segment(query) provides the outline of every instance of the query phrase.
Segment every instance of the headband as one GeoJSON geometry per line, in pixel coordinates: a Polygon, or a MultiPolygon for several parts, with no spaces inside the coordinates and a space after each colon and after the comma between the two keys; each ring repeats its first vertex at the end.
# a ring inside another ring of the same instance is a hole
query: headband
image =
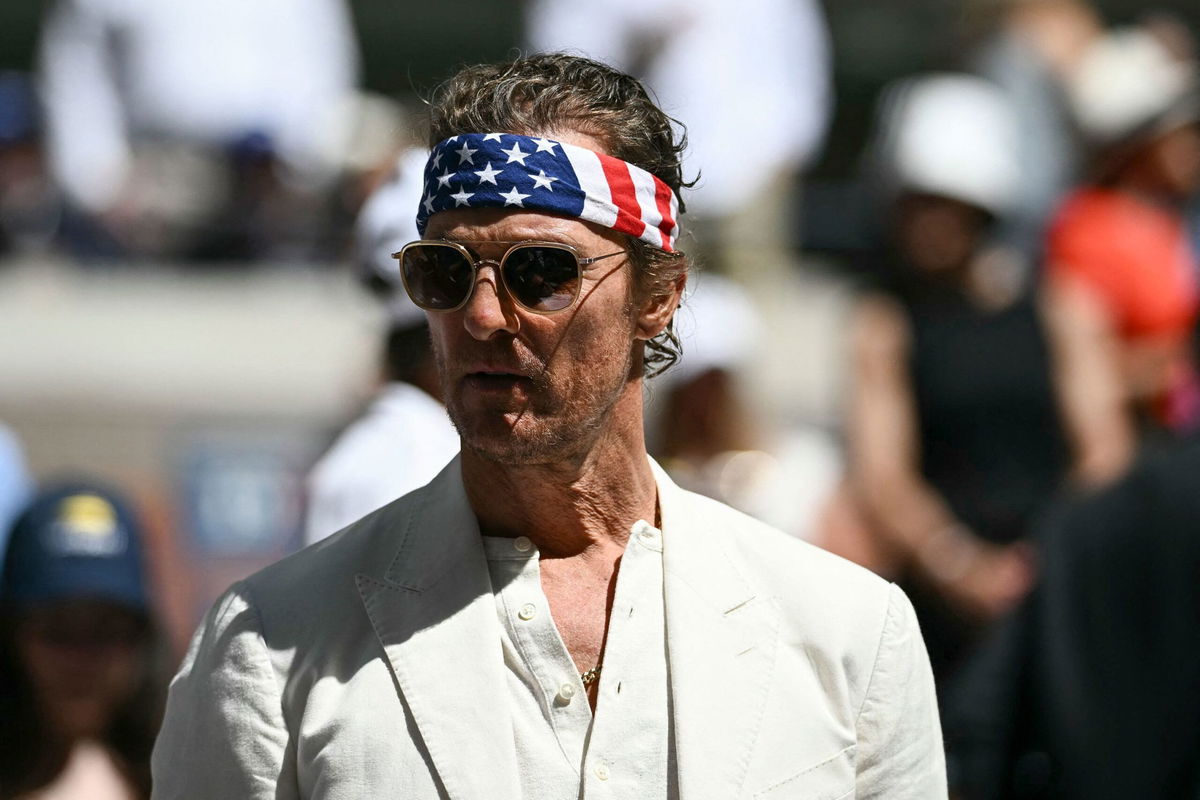
{"type": "Polygon", "coordinates": [[[673,251],[678,232],[676,196],[664,182],[641,168],[617,158],[561,142],[506,133],[468,134],[450,137],[433,148],[425,169],[424,194],[415,220],[421,236],[432,213],[458,208],[517,208],[542,211],[577,218],[628,234],[663,250],[673,251]]]}

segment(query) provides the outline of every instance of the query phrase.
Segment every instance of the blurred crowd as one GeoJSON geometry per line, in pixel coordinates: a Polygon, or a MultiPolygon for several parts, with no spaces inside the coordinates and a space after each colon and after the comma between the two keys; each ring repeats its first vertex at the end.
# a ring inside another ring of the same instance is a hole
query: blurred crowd
{"type": "MultiPolygon", "coordinates": [[[[789,415],[787,387],[804,377],[794,311],[816,239],[798,210],[810,169],[836,129],[832,37],[817,1],[533,0],[525,5],[526,49],[579,51],[641,76],[689,133],[692,177],[682,247],[699,263],[675,323],[685,356],[647,389],[652,453],[685,486],[713,496],[898,582],[914,601],[937,678],[954,793],[962,798],[1196,797],[1200,781],[1200,281],[1200,83],[1195,32],[1183,20],[1149,10],[1137,24],[1112,26],[1085,0],[999,0],[971,4],[963,50],[936,71],[898,76],[875,100],[872,131],[852,180],[867,199],[828,214],[863,220],[851,240],[822,250],[851,301],[825,327],[844,363],[833,421],[789,415]]],[[[459,447],[441,405],[424,316],[407,299],[391,254],[413,238],[427,144],[397,99],[363,92],[350,9],[339,0],[187,1],[59,0],[45,16],[35,74],[0,74],[0,255],[55,254],[81,265],[338,263],[387,310],[374,398],[306,471],[302,541],[311,544],[431,478],[459,447]]],[[[148,797],[148,758],[165,682],[180,655],[155,606],[166,593],[134,487],[116,488],[95,476],[30,475],[18,430],[0,429],[0,798],[148,797]]]]}

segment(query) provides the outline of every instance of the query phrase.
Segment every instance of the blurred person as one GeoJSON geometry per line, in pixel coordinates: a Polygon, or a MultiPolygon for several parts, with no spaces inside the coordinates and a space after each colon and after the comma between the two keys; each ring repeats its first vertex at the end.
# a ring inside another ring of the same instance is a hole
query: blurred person
{"type": "Polygon", "coordinates": [[[1065,86],[1091,43],[1103,33],[1102,22],[1092,4],[1078,0],[974,0],[979,25],[989,32],[969,59],[975,72],[996,84],[1007,95],[1016,120],[1019,178],[1014,201],[999,222],[998,234],[1005,243],[1017,248],[1032,264],[1040,263],[1044,250],[1046,228],[1061,200],[1076,183],[1079,167],[1077,136],[1065,86]]]}
{"type": "Polygon", "coordinates": [[[111,490],[83,480],[51,485],[35,497],[13,527],[0,592],[0,787],[0,798],[7,800],[42,798],[95,800],[150,797],[149,756],[160,718],[164,682],[158,668],[159,644],[144,580],[139,523],[125,499],[111,490]]]}
{"type": "Polygon", "coordinates": [[[701,246],[713,252],[712,267],[747,282],[769,281],[765,274],[783,262],[778,252],[797,245],[790,205],[800,171],[816,158],[832,115],[831,44],[822,5],[814,0],[617,0],[600,4],[581,0],[535,0],[527,10],[527,39],[534,50],[576,50],[642,77],[671,117],[687,121],[688,160],[700,177],[693,191],[690,211],[703,221],[690,232],[701,246]]]}
{"type": "Polygon", "coordinates": [[[74,213],[63,233],[79,255],[233,259],[310,256],[322,221],[321,195],[334,177],[332,163],[322,144],[342,102],[355,85],[358,55],[348,8],[342,0],[258,0],[249,3],[196,0],[60,0],[51,6],[42,31],[39,66],[50,166],[74,213]]]}
{"type": "Polygon", "coordinates": [[[679,362],[648,389],[648,427],[652,453],[680,486],[719,500],[786,532],[806,539],[812,537],[816,512],[841,473],[835,447],[814,430],[776,427],[753,412],[746,394],[747,376],[760,354],[767,327],[761,312],[745,289],[734,281],[710,272],[691,276],[675,321],[682,350],[679,362]]]}
{"type": "Polygon", "coordinates": [[[719,465],[730,455],[753,450],[759,435],[738,388],[741,372],[762,335],[762,323],[748,295],[735,283],[716,274],[691,275],[676,316],[681,348],[680,361],[650,388],[652,399],[662,405],[655,431],[656,446],[651,449],[667,471],[682,487],[737,505],[721,485],[719,465]]]}
{"type": "Polygon", "coordinates": [[[463,450],[432,482],[333,536],[234,586],[208,614],[174,683],[153,761],[157,798],[270,798],[355,796],[533,798],[588,796],[720,798],[769,794],[903,799],[945,797],[942,748],[928,663],[910,607],[902,592],[866,571],[675,485],[646,455],[643,433],[643,380],[679,357],[670,327],[690,266],[678,249],[682,149],[667,117],[635,79],[597,62],[559,53],[461,69],[431,98],[431,151],[416,219],[422,236],[399,253],[406,288],[427,313],[445,395],[463,450]]]}
{"type": "Polygon", "coordinates": [[[1093,152],[1088,182],[1064,202],[1054,221],[1048,238],[1048,280],[1051,285],[1065,285],[1093,296],[1118,340],[1126,393],[1146,422],[1176,430],[1200,421],[1200,381],[1186,356],[1185,341],[1200,308],[1200,265],[1189,241],[1184,208],[1200,187],[1200,85],[1194,64],[1179,60],[1156,34],[1145,28],[1116,30],[1091,47],[1072,80],[1072,105],[1093,152]]]}
{"type": "Polygon", "coordinates": [[[345,429],[308,475],[308,503],[305,538],[308,544],[319,540],[431,480],[459,450],[459,439],[440,400],[441,392],[424,312],[413,304],[404,291],[393,254],[407,242],[419,238],[411,212],[423,196],[423,169],[429,152],[425,148],[415,148],[400,156],[391,177],[366,200],[357,229],[356,259],[363,282],[374,287],[388,305],[388,328],[384,343],[383,384],[365,413],[345,429]]]}
{"type": "Polygon", "coordinates": [[[32,79],[25,73],[13,71],[0,71],[0,256],[42,251],[48,249],[58,228],[61,212],[61,202],[48,175],[41,138],[42,128],[36,93],[32,79]]]}
{"type": "Polygon", "coordinates": [[[26,463],[24,453],[19,440],[13,431],[0,422],[0,576],[2,576],[6,550],[6,546],[12,523],[18,514],[24,507],[33,491],[34,484],[26,463]]]}
{"type": "MultiPolygon", "coordinates": [[[[1032,523],[1067,483],[1099,484],[1120,474],[1130,457],[1131,437],[1111,354],[1095,346],[1098,312],[1082,297],[1062,292],[1015,291],[990,277],[989,229],[1017,195],[1011,112],[1001,91],[980,78],[945,73],[905,81],[884,96],[877,156],[891,205],[890,290],[863,300],[852,330],[853,380],[848,419],[850,495],[864,515],[860,526],[849,528],[879,554],[878,569],[896,576],[912,595],[938,678],[950,673],[988,621],[1001,615],[1021,598],[1033,578],[1032,554],[1026,542],[1032,523]]],[[[860,541],[829,544],[848,555],[865,547],[860,541]]]]}
{"type": "MultiPolygon", "coordinates": [[[[395,98],[360,89],[348,97],[334,114],[322,147],[339,175],[330,212],[330,227],[338,233],[330,249],[339,257],[348,256],[362,267],[363,237],[373,237],[375,246],[384,240],[376,233],[388,227],[405,225],[408,221],[383,219],[389,210],[385,202],[375,202],[375,213],[369,217],[364,214],[368,201],[380,194],[392,191],[384,186],[394,187],[406,161],[413,159],[413,153],[424,149],[412,145],[411,138],[416,134],[398,136],[398,132],[408,132],[411,127],[408,111],[395,98]]],[[[383,282],[398,280],[393,262],[390,274],[383,282]]],[[[375,276],[373,269],[359,269],[360,274],[375,276]]],[[[413,167],[419,172],[421,165],[413,167]]]]}
{"type": "Polygon", "coordinates": [[[953,781],[964,800],[1102,800],[1144,797],[1160,800],[1191,800],[1200,795],[1200,644],[1196,634],[1200,606],[1200,431],[1189,434],[1144,458],[1127,477],[1100,495],[1066,505],[1040,529],[1041,567],[1037,588],[969,663],[950,693],[946,713],[948,750],[955,765],[953,781]]]}

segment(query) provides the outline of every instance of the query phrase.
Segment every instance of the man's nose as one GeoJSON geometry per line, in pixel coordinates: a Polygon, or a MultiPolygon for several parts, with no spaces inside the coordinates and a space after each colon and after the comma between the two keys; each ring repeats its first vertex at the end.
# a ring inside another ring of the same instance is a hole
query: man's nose
{"type": "Polygon", "coordinates": [[[463,310],[464,316],[464,326],[474,339],[484,341],[491,338],[500,332],[514,334],[519,328],[519,321],[512,301],[501,288],[498,267],[495,262],[480,262],[475,277],[475,285],[471,296],[463,310]]]}

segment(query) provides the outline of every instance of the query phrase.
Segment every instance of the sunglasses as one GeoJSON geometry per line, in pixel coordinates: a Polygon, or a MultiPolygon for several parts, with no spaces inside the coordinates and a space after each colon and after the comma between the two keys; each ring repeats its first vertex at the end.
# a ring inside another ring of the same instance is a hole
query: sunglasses
{"type": "Polygon", "coordinates": [[[571,308],[580,294],[583,269],[601,260],[623,254],[624,250],[593,257],[581,257],[573,246],[559,243],[535,241],[485,243],[510,245],[500,259],[483,259],[462,243],[439,240],[421,240],[407,244],[392,256],[399,260],[401,276],[406,290],[415,304],[425,310],[443,312],[456,311],[468,303],[477,283],[476,274],[482,264],[495,264],[500,281],[509,297],[525,310],[540,314],[551,314],[571,308]]]}

